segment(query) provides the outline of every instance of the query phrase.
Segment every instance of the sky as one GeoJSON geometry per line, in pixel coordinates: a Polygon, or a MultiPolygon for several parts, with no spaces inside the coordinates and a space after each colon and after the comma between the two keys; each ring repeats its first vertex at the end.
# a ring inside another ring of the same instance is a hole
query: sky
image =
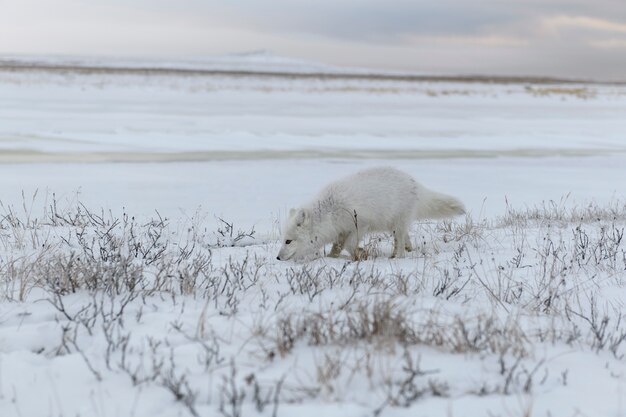
{"type": "Polygon", "coordinates": [[[279,55],[337,65],[404,70],[433,74],[539,75],[606,80],[626,80],[626,0],[269,0],[0,0],[0,55],[70,55],[136,57],[195,57],[263,50],[279,55]]]}

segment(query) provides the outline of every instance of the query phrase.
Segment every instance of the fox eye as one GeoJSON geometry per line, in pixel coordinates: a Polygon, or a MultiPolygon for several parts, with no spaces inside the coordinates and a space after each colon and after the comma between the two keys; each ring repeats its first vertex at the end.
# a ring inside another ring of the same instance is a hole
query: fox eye
{"type": "Polygon", "coordinates": [[[286,240],[285,243],[286,244],[288,245],[289,244],[293,241],[291,240],[286,240]]]}

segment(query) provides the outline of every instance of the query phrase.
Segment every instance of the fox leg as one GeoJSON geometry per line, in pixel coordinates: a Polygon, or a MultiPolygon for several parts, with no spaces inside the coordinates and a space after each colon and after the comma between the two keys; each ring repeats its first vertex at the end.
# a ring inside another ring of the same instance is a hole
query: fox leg
{"type": "Polygon", "coordinates": [[[333,243],[329,256],[335,258],[339,256],[344,248],[346,241],[348,237],[348,234],[344,233],[340,233],[337,238],[335,242],[333,243]]]}
{"type": "Polygon", "coordinates": [[[350,253],[351,257],[354,261],[362,260],[364,255],[364,249],[358,246],[359,239],[357,233],[353,232],[348,235],[346,239],[345,246],[346,250],[350,253]]]}
{"type": "Polygon", "coordinates": [[[394,239],[394,246],[391,258],[396,258],[396,257],[400,258],[404,257],[407,243],[410,245],[410,241],[408,240],[408,236],[407,227],[397,228],[393,231],[394,239]]]}
{"type": "Polygon", "coordinates": [[[405,235],[405,249],[408,253],[409,252],[413,251],[413,249],[411,241],[407,231],[407,233],[405,235]]]}

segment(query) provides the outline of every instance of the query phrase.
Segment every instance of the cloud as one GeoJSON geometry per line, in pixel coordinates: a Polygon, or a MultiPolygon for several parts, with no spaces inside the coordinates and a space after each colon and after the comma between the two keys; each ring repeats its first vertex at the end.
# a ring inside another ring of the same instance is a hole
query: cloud
{"type": "MultiPolygon", "coordinates": [[[[596,48],[603,49],[626,49],[626,39],[607,38],[609,39],[601,39],[590,41],[589,42],[590,45],[596,48]]],[[[626,53],[626,51],[622,51],[621,53],[626,53]]]]}
{"type": "Polygon", "coordinates": [[[557,16],[546,18],[542,22],[545,29],[549,31],[556,32],[565,29],[582,29],[591,30],[599,32],[609,32],[622,33],[626,34],[626,23],[617,22],[606,19],[597,18],[585,16],[574,16],[560,15],[557,16]]]}
{"type": "Polygon", "coordinates": [[[322,36],[361,40],[384,39],[410,34],[451,35],[476,34],[485,26],[507,23],[516,19],[516,13],[510,9],[496,6],[499,2],[481,0],[477,3],[455,0],[442,0],[434,2],[398,0],[394,1],[372,0],[313,1],[285,0],[275,0],[268,8],[268,3],[254,0],[241,0],[231,2],[227,8],[231,14],[239,16],[248,24],[265,31],[289,33],[307,33],[322,36]]]}

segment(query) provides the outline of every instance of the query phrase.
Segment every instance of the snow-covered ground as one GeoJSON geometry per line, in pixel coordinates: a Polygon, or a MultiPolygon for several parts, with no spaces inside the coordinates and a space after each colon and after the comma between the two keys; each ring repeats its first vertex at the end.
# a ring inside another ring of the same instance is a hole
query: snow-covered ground
{"type": "MultiPolygon", "coordinates": [[[[624,183],[626,169],[626,87],[609,85],[544,85],[408,82],[388,80],[89,73],[0,70],[0,383],[0,416],[80,416],[296,415],[360,416],[371,415],[619,416],[625,414],[624,318],[624,280],[626,276],[624,183]],[[468,218],[414,225],[411,236],[417,250],[402,260],[389,260],[389,237],[367,241],[371,259],[353,263],[346,257],[303,263],[275,261],[281,222],[287,212],[334,178],[374,165],[391,165],[407,171],[426,186],[458,197],[468,206],[468,218]]],[[[327,71],[282,59],[258,57],[223,61],[229,69],[258,65],[327,71]]]]}

